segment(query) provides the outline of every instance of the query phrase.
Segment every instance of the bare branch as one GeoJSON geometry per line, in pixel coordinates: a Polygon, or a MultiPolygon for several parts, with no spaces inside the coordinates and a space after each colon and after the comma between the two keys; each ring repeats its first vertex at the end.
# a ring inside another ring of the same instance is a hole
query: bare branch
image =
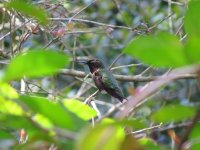
{"type": "MultiPolygon", "coordinates": [[[[161,76],[151,76],[147,77],[143,76],[138,76],[124,75],[120,75],[114,74],[114,76],[117,80],[125,82],[147,82],[155,80],[161,76]]],[[[61,71],[60,69],[60,73],[64,75],[67,75],[77,77],[85,77],[87,74],[85,72],[81,71],[66,69],[62,69],[61,71]]],[[[187,73],[185,74],[176,75],[176,79],[194,79],[198,77],[196,76],[198,75],[194,74],[187,73]]]]}
{"type": "Polygon", "coordinates": [[[194,66],[190,66],[177,69],[173,70],[169,73],[168,74],[157,78],[156,80],[149,83],[148,87],[145,88],[142,92],[137,94],[133,97],[133,96],[128,99],[130,100],[125,103],[125,108],[127,108],[123,110],[119,113],[118,117],[122,119],[123,118],[127,117],[134,109],[137,105],[139,103],[146,98],[152,95],[153,94],[163,86],[167,84],[173,80],[175,80],[180,78],[180,76],[187,74],[197,74],[200,69],[200,66],[198,65],[192,65],[194,66]]]}
{"type": "Polygon", "coordinates": [[[123,26],[112,25],[104,23],[93,21],[84,19],[80,19],[74,18],[73,19],[69,18],[49,18],[50,20],[55,21],[70,21],[68,20],[74,21],[88,23],[94,24],[100,26],[104,26],[113,28],[117,28],[130,30],[134,30],[134,28],[123,26]]]}

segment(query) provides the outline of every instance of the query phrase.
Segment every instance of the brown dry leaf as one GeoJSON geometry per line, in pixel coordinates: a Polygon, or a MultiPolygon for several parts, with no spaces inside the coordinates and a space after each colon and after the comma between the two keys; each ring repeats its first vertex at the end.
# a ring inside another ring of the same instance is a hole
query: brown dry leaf
{"type": "Polygon", "coordinates": [[[74,23],[71,21],[70,21],[66,24],[66,28],[68,31],[72,31],[74,28],[74,23]]]}
{"type": "Polygon", "coordinates": [[[175,130],[168,130],[167,133],[173,141],[175,141],[176,144],[180,144],[180,140],[181,141],[179,137],[178,137],[174,131],[175,130]]]}
{"type": "Polygon", "coordinates": [[[62,27],[58,29],[59,30],[53,31],[54,36],[60,37],[64,36],[65,32],[65,28],[62,27]]]}
{"type": "Polygon", "coordinates": [[[128,93],[133,96],[135,95],[136,91],[137,90],[133,87],[129,87],[128,89],[128,93]]]}

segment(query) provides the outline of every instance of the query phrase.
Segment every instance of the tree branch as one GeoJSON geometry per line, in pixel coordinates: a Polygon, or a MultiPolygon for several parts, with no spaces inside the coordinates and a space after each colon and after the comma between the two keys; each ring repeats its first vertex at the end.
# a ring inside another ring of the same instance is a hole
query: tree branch
{"type": "MultiPolygon", "coordinates": [[[[178,68],[173,70],[169,73],[166,75],[158,77],[157,78],[156,80],[149,83],[148,82],[148,86],[141,92],[143,93],[139,93],[129,98],[129,101],[126,102],[124,107],[127,108],[119,112],[118,118],[122,119],[128,117],[137,105],[142,101],[153,94],[154,93],[160,89],[160,87],[164,86],[170,82],[174,80],[180,79],[181,78],[187,74],[196,74],[200,71],[200,67],[197,63],[196,65],[186,66],[187,67],[178,68]]],[[[197,75],[195,76],[198,77],[197,75]]]]}
{"type": "MultiPolygon", "coordinates": [[[[114,76],[118,81],[129,82],[146,82],[153,81],[160,77],[161,76],[151,76],[147,77],[143,76],[138,76],[124,75],[120,75],[114,74],[114,76]]],[[[60,72],[61,74],[66,75],[78,77],[85,77],[87,74],[85,72],[81,71],[66,69],[62,69],[60,72]]],[[[176,79],[196,79],[197,77],[197,75],[195,74],[178,74],[180,75],[176,75],[176,79]]]]}

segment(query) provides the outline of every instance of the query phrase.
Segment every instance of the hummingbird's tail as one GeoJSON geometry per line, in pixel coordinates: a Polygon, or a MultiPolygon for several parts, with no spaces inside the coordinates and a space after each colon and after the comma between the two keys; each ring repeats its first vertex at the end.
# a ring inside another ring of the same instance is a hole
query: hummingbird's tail
{"type": "Polygon", "coordinates": [[[124,103],[128,101],[128,99],[124,97],[122,98],[121,98],[118,100],[122,103],[124,103]]]}

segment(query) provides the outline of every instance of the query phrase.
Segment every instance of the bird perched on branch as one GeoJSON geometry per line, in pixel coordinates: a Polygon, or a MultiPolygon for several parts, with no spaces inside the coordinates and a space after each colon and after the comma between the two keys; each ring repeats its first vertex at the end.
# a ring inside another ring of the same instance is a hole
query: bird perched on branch
{"type": "Polygon", "coordinates": [[[110,95],[113,97],[117,98],[120,102],[123,102],[123,100],[126,100],[122,91],[118,85],[116,80],[112,74],[104,65],[99,59],[93,58],[89,58],[87,59],[78,59],[76,60],[77,62],[87,64],[89,68],[92,75],[93,80],[96,86],[99,90],[100,91],[104,90],[105,91],[110,95]]]}

